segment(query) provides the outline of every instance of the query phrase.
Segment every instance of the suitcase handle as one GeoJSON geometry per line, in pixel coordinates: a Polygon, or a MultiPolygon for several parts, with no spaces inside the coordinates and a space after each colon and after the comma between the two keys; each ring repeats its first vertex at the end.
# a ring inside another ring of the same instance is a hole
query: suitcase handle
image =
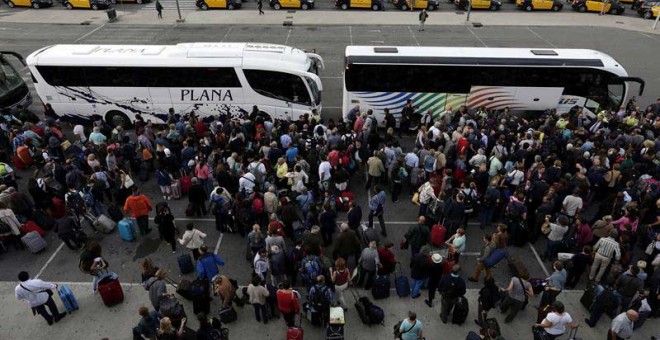
{"type": "Polygon", "coordinates": [[[575,328],[571,328],[569,335],[567,340],[573,340],[577,339],[577,334],[579,327],[579,323],[575,328]]]}

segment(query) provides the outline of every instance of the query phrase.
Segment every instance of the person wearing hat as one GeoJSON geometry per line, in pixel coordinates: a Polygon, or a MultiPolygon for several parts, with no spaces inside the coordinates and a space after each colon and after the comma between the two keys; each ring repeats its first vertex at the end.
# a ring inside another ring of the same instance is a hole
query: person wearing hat
{"type": "Polygon", "coordinates": [[[33,315],[40,314],[46,321],[50,325],[57,322],[67,315],[64,313],[59,313],[57,306],[52,298],[53,293],[52,289],[57,289],[57,284],[47,282],[37,279],[30,279],[29,275],[25,270],[19,273],[18,278],[21,282],[15,288],[15,295],[18,300],[22,300],[28,302],[33,312],[33,315]],[[49,314],[46,310],[46,306],[50,312],[49,314]]]}
{"type": "Polygon", "coordinates": [[[439,252],[432,252],[429,258],[428,273],[428,299],[423,300],[428,306],[432,308],[436,292],[443,275],[443,258],[439,252]]]}

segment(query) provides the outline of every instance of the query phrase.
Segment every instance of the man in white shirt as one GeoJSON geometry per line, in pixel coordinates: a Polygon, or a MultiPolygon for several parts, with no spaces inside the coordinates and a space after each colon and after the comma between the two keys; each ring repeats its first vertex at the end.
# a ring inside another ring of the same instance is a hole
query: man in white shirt
{"type": "Polygon", "coordinates": [[[620,314],[612,320],[611,326],[608,332],[608,340],[631,339],[633,332],[633,327],[634,323],[638,318],[638,313],[631,309],[620,314]]]}
{"type": "Polygon", "coordinates": [[[324,157],[323,156],[323,160],[320,164],[318,170],[319,178],[320,180],[319,185],[321,189],[325,191],[328,190],[328,184],[331,178],[331,165],[329,161],[324,157]]]}
{"type": "Polygon", "coordinates": [[[241,193],[244,189],[246,194],[251,194],[254,190],[256,180],[255,176],[251,173],[249,172],[245,172],[241,170],[241,176],[239,180],[239,190],[241,193]]]}
{"type": "Polygon", "coordinates": [[[28,273],[24,271],[19,273],[18,277],[21,282],[15,289],[15,295],[17,299],[27,301],[30,305],[34,314],[38,313],[51,325],[66,316],[66,313],[59,313],[56,305],[51,295],[53,294],[52,290],[57,289],[57,285],[53,283],[49,283],[38,279],[31,279],[28,273]],[[50,311],[50,315],[46,310],[46,306],[50,311]]]}
{"type": "Polygon", "coordinates": [[[416,153],[418,152],[417,148],[415,148],[410,152],[406,154],[404,159],[404,163],[407,169],[410,169],[415,168],[419,166],[419,158],[416,153]]]}
{"type": "Polygon", "coordinates": [[[87,139],[87,138],[85,135],[84,129],[83,125],[77,124],[79,125],[75,125],[73,129],[73,134],[79,137],[80,140],[82,144],[86,143],[87,139]]]}
{"type": "Polygon", "coordinates": [[[573,218],[580,212],[583,206],[583,199],[579,196],[580,190],[579,188],[575,188],[571,194],[566,196],[562,204],[562,212],[566,214],[568,217],[573,218]]]}

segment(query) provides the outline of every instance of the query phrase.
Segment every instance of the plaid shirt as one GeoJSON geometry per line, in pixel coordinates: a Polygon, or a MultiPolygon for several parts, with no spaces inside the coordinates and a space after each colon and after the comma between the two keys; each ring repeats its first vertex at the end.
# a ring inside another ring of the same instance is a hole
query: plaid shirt
{"type": "Polygon", "coordinates": [[[18,147],[24,145],[25,143],[25,136],[21,133],[22,134],[17,134],[12,140],[13,149],[14,153],[15,153],[18,147]]]}

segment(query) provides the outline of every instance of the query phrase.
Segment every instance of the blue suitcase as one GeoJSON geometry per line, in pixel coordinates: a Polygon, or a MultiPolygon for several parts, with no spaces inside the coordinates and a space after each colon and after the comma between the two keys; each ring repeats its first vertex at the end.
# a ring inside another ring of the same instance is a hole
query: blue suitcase
{"type": "Polygon", "coordinates": [[[74,295],[69,286],[65,284],[58,285],[58,293],[61,300],[67,312],[71,313],[72,312],[79,309],[78,302],[74,295]]]}
{"type": "Polygon", "coordinates": [[[387,298],[390,296],[390,279],[389,275],[383,275],[381,276],[377,275],[374,280],[372,286],[372,295],[375,300],[387,298]]]}
{"type": "Polygon", "coordinates": [[[121,238],[126,241],[133,241],[136,237],[136,224],[135,220],[134,220],[126,218],[121,220],[118,224],[119,233],[121,238]]]}
{"type": "Polygon", "coordinates": [[[184,275],[190,273],[194,271],[194,267],[192,259],[190,254],[182,254],[184,255],[180,255],[177,259],[179,268],[182,275],[184,275]]]}
{"type": "Polygon", "coordinates": [[[487,268],[491,268],[500,262],[507,256],[507,252],[506,249],[502,248],[498,248],[494,250],[493,250],[489,256],[484,262],[484,264],[487,268]]]}

